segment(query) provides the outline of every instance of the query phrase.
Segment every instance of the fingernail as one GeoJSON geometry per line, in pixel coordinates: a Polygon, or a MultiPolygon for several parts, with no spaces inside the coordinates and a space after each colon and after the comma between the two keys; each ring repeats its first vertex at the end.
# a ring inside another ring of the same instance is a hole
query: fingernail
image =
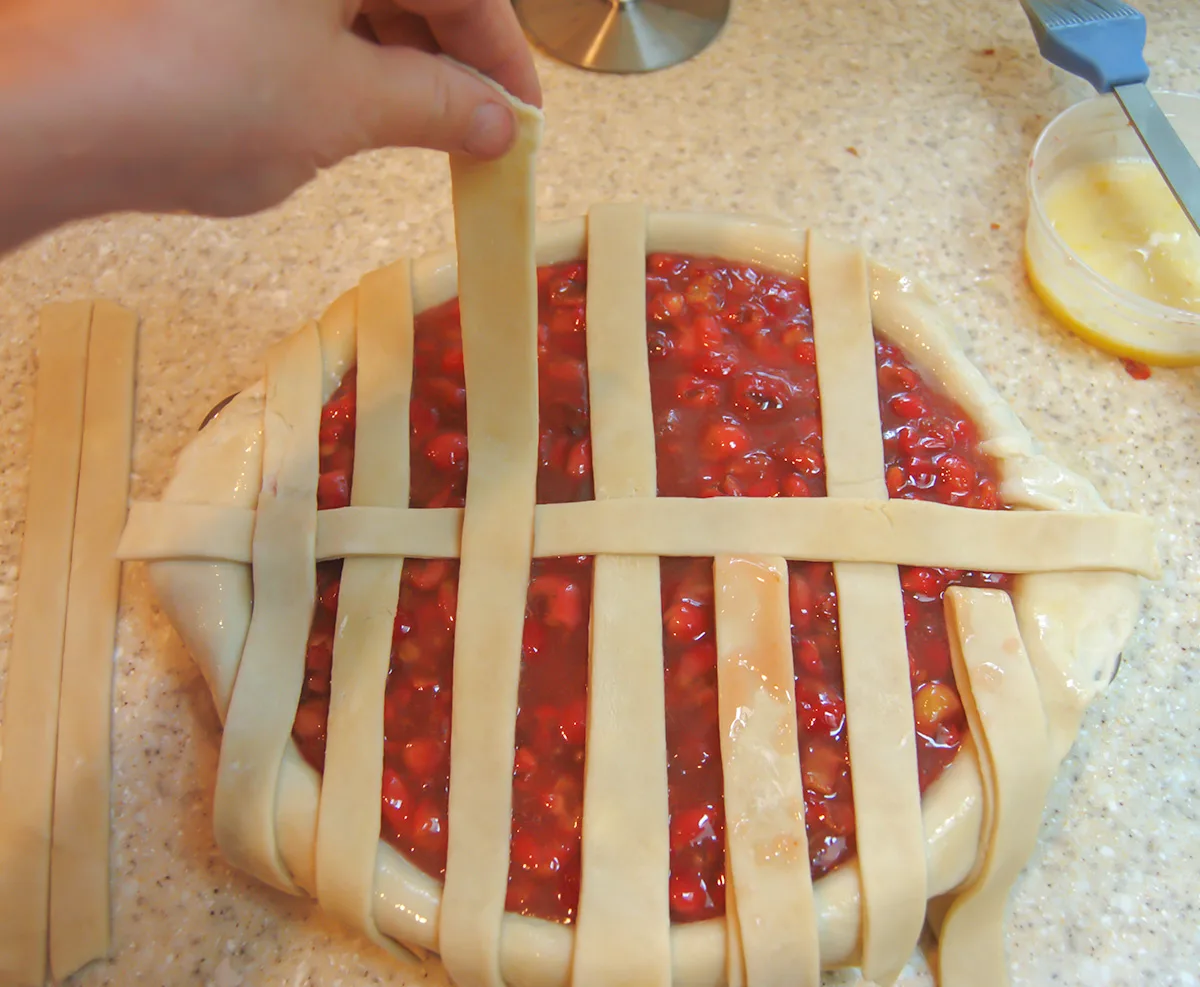
{"type": "Polygon", "coordinates": [[[473,156],[488,159],[498,157],[506,151],[513,140],[515,125],[513,114],[509,108],[497,103],[486,103],[476,108],[472,115],[464,142],[464,151],[473,156]]]}

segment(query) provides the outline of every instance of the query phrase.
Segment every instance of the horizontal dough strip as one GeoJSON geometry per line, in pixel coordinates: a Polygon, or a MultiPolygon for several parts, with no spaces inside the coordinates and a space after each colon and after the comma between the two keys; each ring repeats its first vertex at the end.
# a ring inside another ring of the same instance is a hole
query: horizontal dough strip
{"type": "MultiPolygon", "coordinates": [[[[719,498],[625,498],[537,506],[534,539],[534,557],[607,554],[711,557],[740,554],[773,554],[797,560],[870,562],[1013,573],[1069,571],[1124,571],[1155,579],[1160,572],[1152,520],[1135,514],[1052,511],[985,511],[910,500],[719,498]]],[[[252,509],[227,506],[139,502],[133,504],[118,553],[121,559],[249,562],[254,516],[252,509]]],[[[450,508],[432,509],[348,507],[318,513],[317,559],[390,556],[450,558],[458,557],[462,510],[450,508]]]]}
{"type": "MultiPolygon", "coordinates": [[[[117,555],[121,560],[168,561],[250,562],[250,548],[255,520],[255,510],[240,506],[138,501],[132,504],[117,555]]],[[[317,561],[350,557],[376,557],[455,558],[459,556],[463,510],[459,508],[422,509],[374,507],[348,507],[318,512],[317,561]]]]}
{"type": "Polygon", "coordinates": [[[117,549],[117,557],[122,560],[163,561],[204,561],[249,563],[255,519],[255,509],[240,506],[137,501],[131,504],[125,527],[117,549]]]}

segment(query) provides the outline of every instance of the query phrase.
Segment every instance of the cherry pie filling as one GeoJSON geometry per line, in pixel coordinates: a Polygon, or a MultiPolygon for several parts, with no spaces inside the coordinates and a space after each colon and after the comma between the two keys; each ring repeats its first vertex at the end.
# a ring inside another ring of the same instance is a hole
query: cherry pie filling
{"type": "MultiPolygon", "coordinates": [[[[647,258],[647,329],[660,496],[825,496],[819,401],[808,291],[805,282],[714,259],[657,254],[647,258]]],[[[571,923],[578,907],[592,559],[584,557],[534,559],[527,598],[515,744],[508,910],[563,923],[571,923]]],[[[381,835],[428,875],[445,874],[452,676],[458,561],[407,559],[403,567],[385,699],[381,835]]],[[[670,908],[676,923],[724,914],[724,834],[711,559],[661,559],[670,825],[670,908]]],[[[830,563],[789,562],[795,689],[811,865],[814,879],[853,856],[855,830],[838,630],[837,598],[830,563]]],[[[876,356],[889,496],[1000,510],[996,465],[979,450],[975,427],[956,403],[921,379],[896,346],[877,339],[876,356]]],[[[586,265],[567,262],[539,269],[539,503],[582,501],[593,497],[588,410],[585,322],[586,265]]],[[[411,507],[463,506],[467,473],[466,398],[458,304],[452,300],[416,317],[411,422],[411,507]]],[[[942,600],[947,585],[1009,586],[1010,576],[911,566],[900,569],[922,791],[953,760],[967,727],[952,675],[942,600]]],[[[306,678],[292,733],[305,759],[323,769],[340,561],[318,565],[318,594],[306,655],[306,678]]],[[[322,411],[318,508],[349,505],[355,433],[355,373],[352,369],[322,411]]]]}

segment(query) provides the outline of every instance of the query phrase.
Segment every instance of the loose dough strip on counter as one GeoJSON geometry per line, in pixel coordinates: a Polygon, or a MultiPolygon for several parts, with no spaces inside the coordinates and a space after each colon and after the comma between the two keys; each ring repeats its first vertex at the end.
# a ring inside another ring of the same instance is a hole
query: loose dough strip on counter
{"type": "MultiPolygon", "coordinates": [[[[572,966],[573,987],[602,987],[635,983],[643,987],[669,987],[671,980],[669,877],[670,860],[663,652],[659,562],[655,556],[597,555],[594,564],[582,842],[581,887],[572,966]]],[[[645,210],[639,205],[593,206],[588,223],[587,345],[595,498],[653,496],[656,489],[656,454],[645,321],[645,210]]]]}
{"type": "Polygon", "coordinates": [[[8,665],[0,779],[0,982],[42,987],[47,967],[51,833],[57,733],[69,577],[83,431],[87,352],[92,303],[49,304],[41,313],[25,527],[8,665]]]}
{"type": "Polygon", "coordinates": [[[820,951],[808,845],[796,714],[787,563],[782,557],[718,558],[714,561],[719,720],[725,807],[727,874],[737,901],[737,922],[741,947],[746,983],[758,987],[820,987],[820,951]]]}
{"type": "Polygon", "coordinates": [[[137,319],[133,313],[104,300],[94,303],[90,334],[82,446],[63,653],[50,871],[50,965],[53,978],[60,981],[90,961],[108,955],[111,947],[109,852],[113,654],[122,566],[113,554],[124,523],[128,497],[132,437],[137,319]]]}
{"type": "Polygon", "coordinates": [[[1010,597],[1004,592],[952,587],[946,593],[945,605],[955,680],[980,759],[985,805],[980,865],[970,882],[954,897],[939,932],[938,973],[943,987],[1003,987],[1009,982],[1004,946],[1006,905],[1009,891],[1035,847],[1042,814],[1053,777],[1046,723],[1037,680],[1023,644],[1010,597]]]}
{"type": "MultiPolygon", "coordinates": [[[[835,562],[833,568],[837,591],[848,739],[862,898],[862,966],[865,977],[885,984],[894,981],[916,946],[924,921],[927,896],[923,830],[909,670],[899,574],[895,566],[871,562],[835,562]]],[[[809,233],[808,260],[828,497],[887,498],[867,265],[862,251],[809,233]]]]}
{"type": "MultiPolygon", "coordinates": [[[[704,556],[714,554],[773,554],[811,561],[866,561],[1004,572],[1125,571],[1156,579],[1160,571],[1152,520],[1129,513],[1088,514],[1063,511],[984,511],[914,500],[713,498],[707,499],[631,497],[598,501],[539,505],[535,513],[534,556],[603,555],[704,556]]],[[[249,563],[254,521],[253,509],[213,505],[138,502],[133,504],[118,554],[121,559],[186,559],[249,563]]],[[[316,558],[407,556],[425,558],[453,558],[459,555],[462,509],[406,509],[350,507],[319,512],[316,558]]]]}
{"type": "Polygon", "coordinates": [[[275,344],[268,354],[263,434],[263,478],[253,539],[253,610],[225,723],[219,760],[214,805],[214,828],[218,845],[231,864],[284,891],[299,893],[277,850],[275,815],[279,771],[303,684],[306,648],[315,597],[316,486],[319,474],[318,434],[321,409],[321,347],[315,323],[275,344]]]}
{"type": "Polygon", "coordinates": [[[451,155],[465,377],[468,405],[468,469],[454,648],[447,862],[439,930],[439,950],[446,968],[459,987],[501,987],[499,940],[507,890],[511,833],[514,739],[524,620],[532,551],[539,435],[534,164],[542,127],[541,112],[514,101],[519,126],[516,144],[504,157],[490,163],[451,155]]]}
{"type": "MultiPolygon", "coordinates": [[[[346,559],[342,570],[333,653],[325,764],[322,778],[316,848],[316,894],[323,908],[398,957],[412,954],[380,932],[373,916],[375,867],[380,833],[380,804],[384,750],[384,701],[403,562],[399,555],[391,557],[346,559]]],[[[357,293],[357,411],[351,504],[407,508],[410,488],[409,409],[413,370],[413,312],[409,261],[405,260],[363,277],[357,293]]]]}

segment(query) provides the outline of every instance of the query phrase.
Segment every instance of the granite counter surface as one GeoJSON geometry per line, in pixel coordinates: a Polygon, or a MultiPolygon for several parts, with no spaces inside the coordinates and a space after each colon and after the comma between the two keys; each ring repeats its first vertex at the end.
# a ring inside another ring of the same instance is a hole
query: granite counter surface
{"type": "MultiPolygon", "coordinates": [[[[1027,155],[1043,124],[1088,90],[1040,61],[1017,0],[866,0],[838,5],[807,0],[740,0],[719,43],[689,64],[644,78],[595,76],[541,58],[548,123],[538,191],[539,213],[546,220],[578,215],[593,201],[639,198],[653,208],[711,210],[770,216],[861,240],[878,260],[926,280],[962,332],[969,354],[1054,456],[1092,479],[1112,506],[1152,514],[1161,524],[1165,577],[1147,590],[1144,613],[1113,687],[1094,705],[1053,789],[1036,853],[1014,891],[1008,943],[1015,985],[1200,985],[1200,809],[1197,711],[1200,707],[1200,375],[1194,370],[1158,370],[1145,382],[1059,328],[1031,293],[1021,263],[1027,155]]],[[[61,229],[0,262],[0,679],[2,695],[24,512],[37,310],[48,301],[101,295],[133,308],[141,317],[133,496],[157,497],[177,454],[214,402],[260,375],[263,347],[316,314],[363,273],[395,258],[446,246],[453,233],[445,158],[423,151],[368,154],[332,170],[276,210],[238,222],[126,215],[61,229]]],[[[115,957],[76,976],[77,984],[329,987],[446,982],[439,965],[410,971],[337,927],[312,903],[276,893],[226,866],[214,846],[210,814],[219,725],[202,678],[153,600],[139,565],[126,569],[116,662],[113,810],[115,957]]],[[[1200,4],[1144,0],[1151,36],[1147,52],[1157,87],[1200,92],[1200,4]]],[[[927,968],[915,958],[901,984],[931,984],[927,968]]],[[[829,984],[853,983],[857,975],[841,972],[829,984]]]]}

